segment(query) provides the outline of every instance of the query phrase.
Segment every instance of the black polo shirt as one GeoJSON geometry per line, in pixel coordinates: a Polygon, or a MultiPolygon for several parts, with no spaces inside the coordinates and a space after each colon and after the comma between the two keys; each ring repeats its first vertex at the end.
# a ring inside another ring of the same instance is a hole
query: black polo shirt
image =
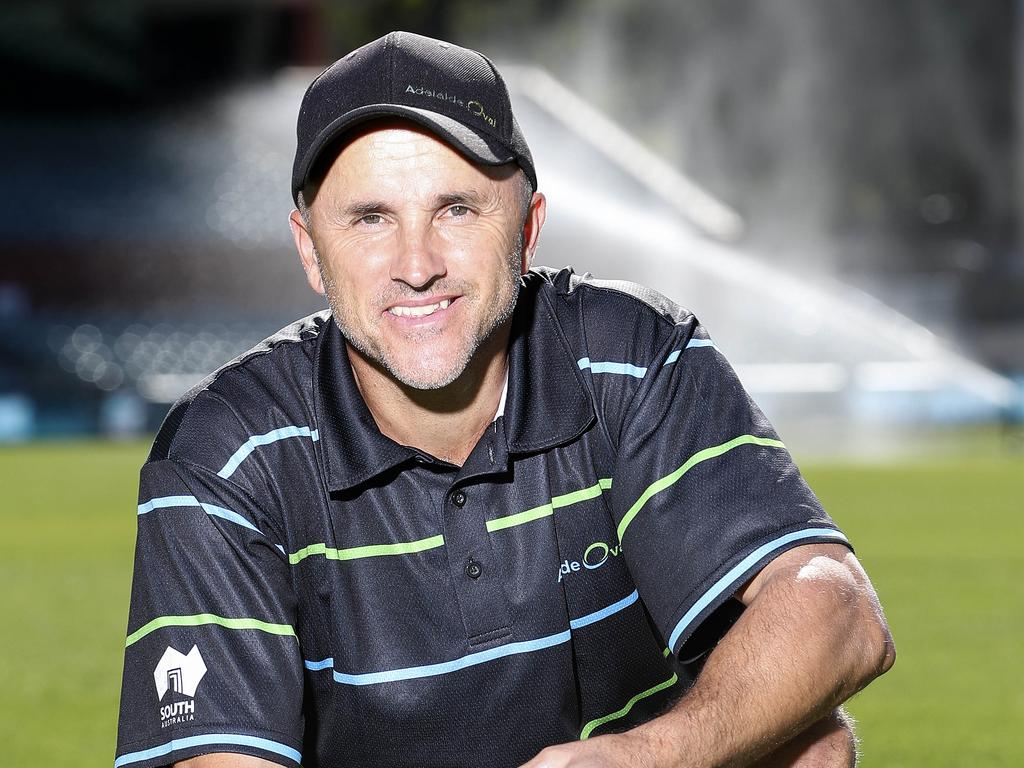
{"type": "Polygon", "coordinates": [[[242,752],[290,766],[518,766],[547,745],[628,728],[662,708],[690,682],[685,659],[705,649],[697,629],[723,613],[737,587],[785,549],[808,542],[846,542],[801,477],[784,447],[697,319],[657,294],[638,286],[540,269],[524,278],[514,319],[506,407],[460,468],[383,437],[355,386],[342,336],[326,311],[299,321],[213,374],[172,407],[142,471],[136,552],[115,766],[159,766],[209,751],[242,752]]]}

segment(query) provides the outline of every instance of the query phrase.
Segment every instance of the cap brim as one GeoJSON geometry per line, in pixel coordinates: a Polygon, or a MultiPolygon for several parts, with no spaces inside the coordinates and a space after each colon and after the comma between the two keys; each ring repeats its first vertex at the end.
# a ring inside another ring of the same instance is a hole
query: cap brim
{"type": "Polygon", "coordinates": [[[293,198],[304,187],[311,171],[327,147],[345,133],[361,124],[377,119],[391,117],[405,118],[427,129],[469,159],[484,165],[495,166],[518,161],[510,149],[494,138],[473,131],[463,124],[451,118],[425,109],[391,104],[376,104],[364,106],[349,112],[328,125],[311,144],[293,179],[293,198]]]}

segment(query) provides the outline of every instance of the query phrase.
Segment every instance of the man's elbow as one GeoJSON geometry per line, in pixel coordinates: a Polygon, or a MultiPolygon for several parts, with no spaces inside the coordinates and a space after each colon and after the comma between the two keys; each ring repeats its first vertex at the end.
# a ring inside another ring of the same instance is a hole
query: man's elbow
{"type": "Polygon", "coordinates": [[[800,569],[797,579],[807,584],[816,584],[819,588],[827,584],[823,591],[833,598],[820,606],[833,623],[834,637],[839,644],[834,650],[847,659],[848,683],[852,689],[845,692],[848,697],[893,667],[896,655],[895,644],[876,593],[861,565],[852,553],[847,552],[842,558],[815,557],[800,569]]]}
{"type": "Polygon", "coordinates": [[[883,617],[871,618],[860,621],[860,631],[850,634],[850,650],[855,661],[848,669],[845,681],[840,684],[841,700],[845,700],[867,686],[874,680],[889,670],[895,662],[896,652],[892,636],[883,617]]]}
{"type": "Polygon", "coordinates": [[[860,594],[859,607],[857,621],[862,629],[860,636],[863,652],[864,685],[888,671],[895,663],[896,655],[895,643],[874,589],[864,575],[864,580],[858,583],[860,594]]]}
{"type": "Polygon", "coordinates": [[[870,674],[870,679],[880,676],[889,670],[896,661],[896,649],[892,635],[883,617],[880,616],[876,618],[870,654],[871,663],[870,674]]]}
{"type": "Polygon", "coordinates": [[[856,687],[860,689],[890,669],[896,661],[895,643],[879,601],[874,589],[860,565],[851,553],[843,564],[847,572],[851,613],[848,617],[850,628],[856,630],[849,634],[858,649],[860,679],[856,687]]]}

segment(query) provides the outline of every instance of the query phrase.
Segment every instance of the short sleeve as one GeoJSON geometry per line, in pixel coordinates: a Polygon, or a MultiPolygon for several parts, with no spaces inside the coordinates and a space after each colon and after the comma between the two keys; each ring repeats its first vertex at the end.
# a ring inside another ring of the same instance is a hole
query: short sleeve
{"type": "Polygon", "coordinates": [[[809,488],[773,428],[742,387],[729,363],[703,328],[694,322],[678,324],[670,344],[663,346],[623,420],[612,487],[612,508],[623,553],[642,598],[668,646],[677,653],[702,622],[734,595],[734,591],[772,559],[793,546],[817,542],[847,542],[809,488]]]}
{"type": "Polygon", "coordinates": [[[121,696],[115,767],[146,768],[168,765],[200,754],[218,752],[245,753],[287,766],[299,765],[303,733],[302,706],[303,666],[295,629],[296,603],[284,550],[276,543],[272,525],[245,491],[207,470],[171,460],[154,461],[143,467],[138,510],[138,529],[121,696]]]}

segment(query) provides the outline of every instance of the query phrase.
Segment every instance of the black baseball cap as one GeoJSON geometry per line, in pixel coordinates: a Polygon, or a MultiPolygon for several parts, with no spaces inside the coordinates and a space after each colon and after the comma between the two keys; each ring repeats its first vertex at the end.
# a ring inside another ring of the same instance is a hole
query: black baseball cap
{"type": "Polygon", "coordinates": [[[497,166],[515,161],[523,170],[535,190],[537,182],[531,153],[513,114],[506,85],[492,62],[480,53],[443,41],[398,30],[353,51],[324,70],[311,84],[302,99],[297,124],[297,146],[292,177],[292,197],[296,201],[326,147],[358,124],[384,117],[401,117],[421,125],[468,158],[480,164],[497,166]]]}

